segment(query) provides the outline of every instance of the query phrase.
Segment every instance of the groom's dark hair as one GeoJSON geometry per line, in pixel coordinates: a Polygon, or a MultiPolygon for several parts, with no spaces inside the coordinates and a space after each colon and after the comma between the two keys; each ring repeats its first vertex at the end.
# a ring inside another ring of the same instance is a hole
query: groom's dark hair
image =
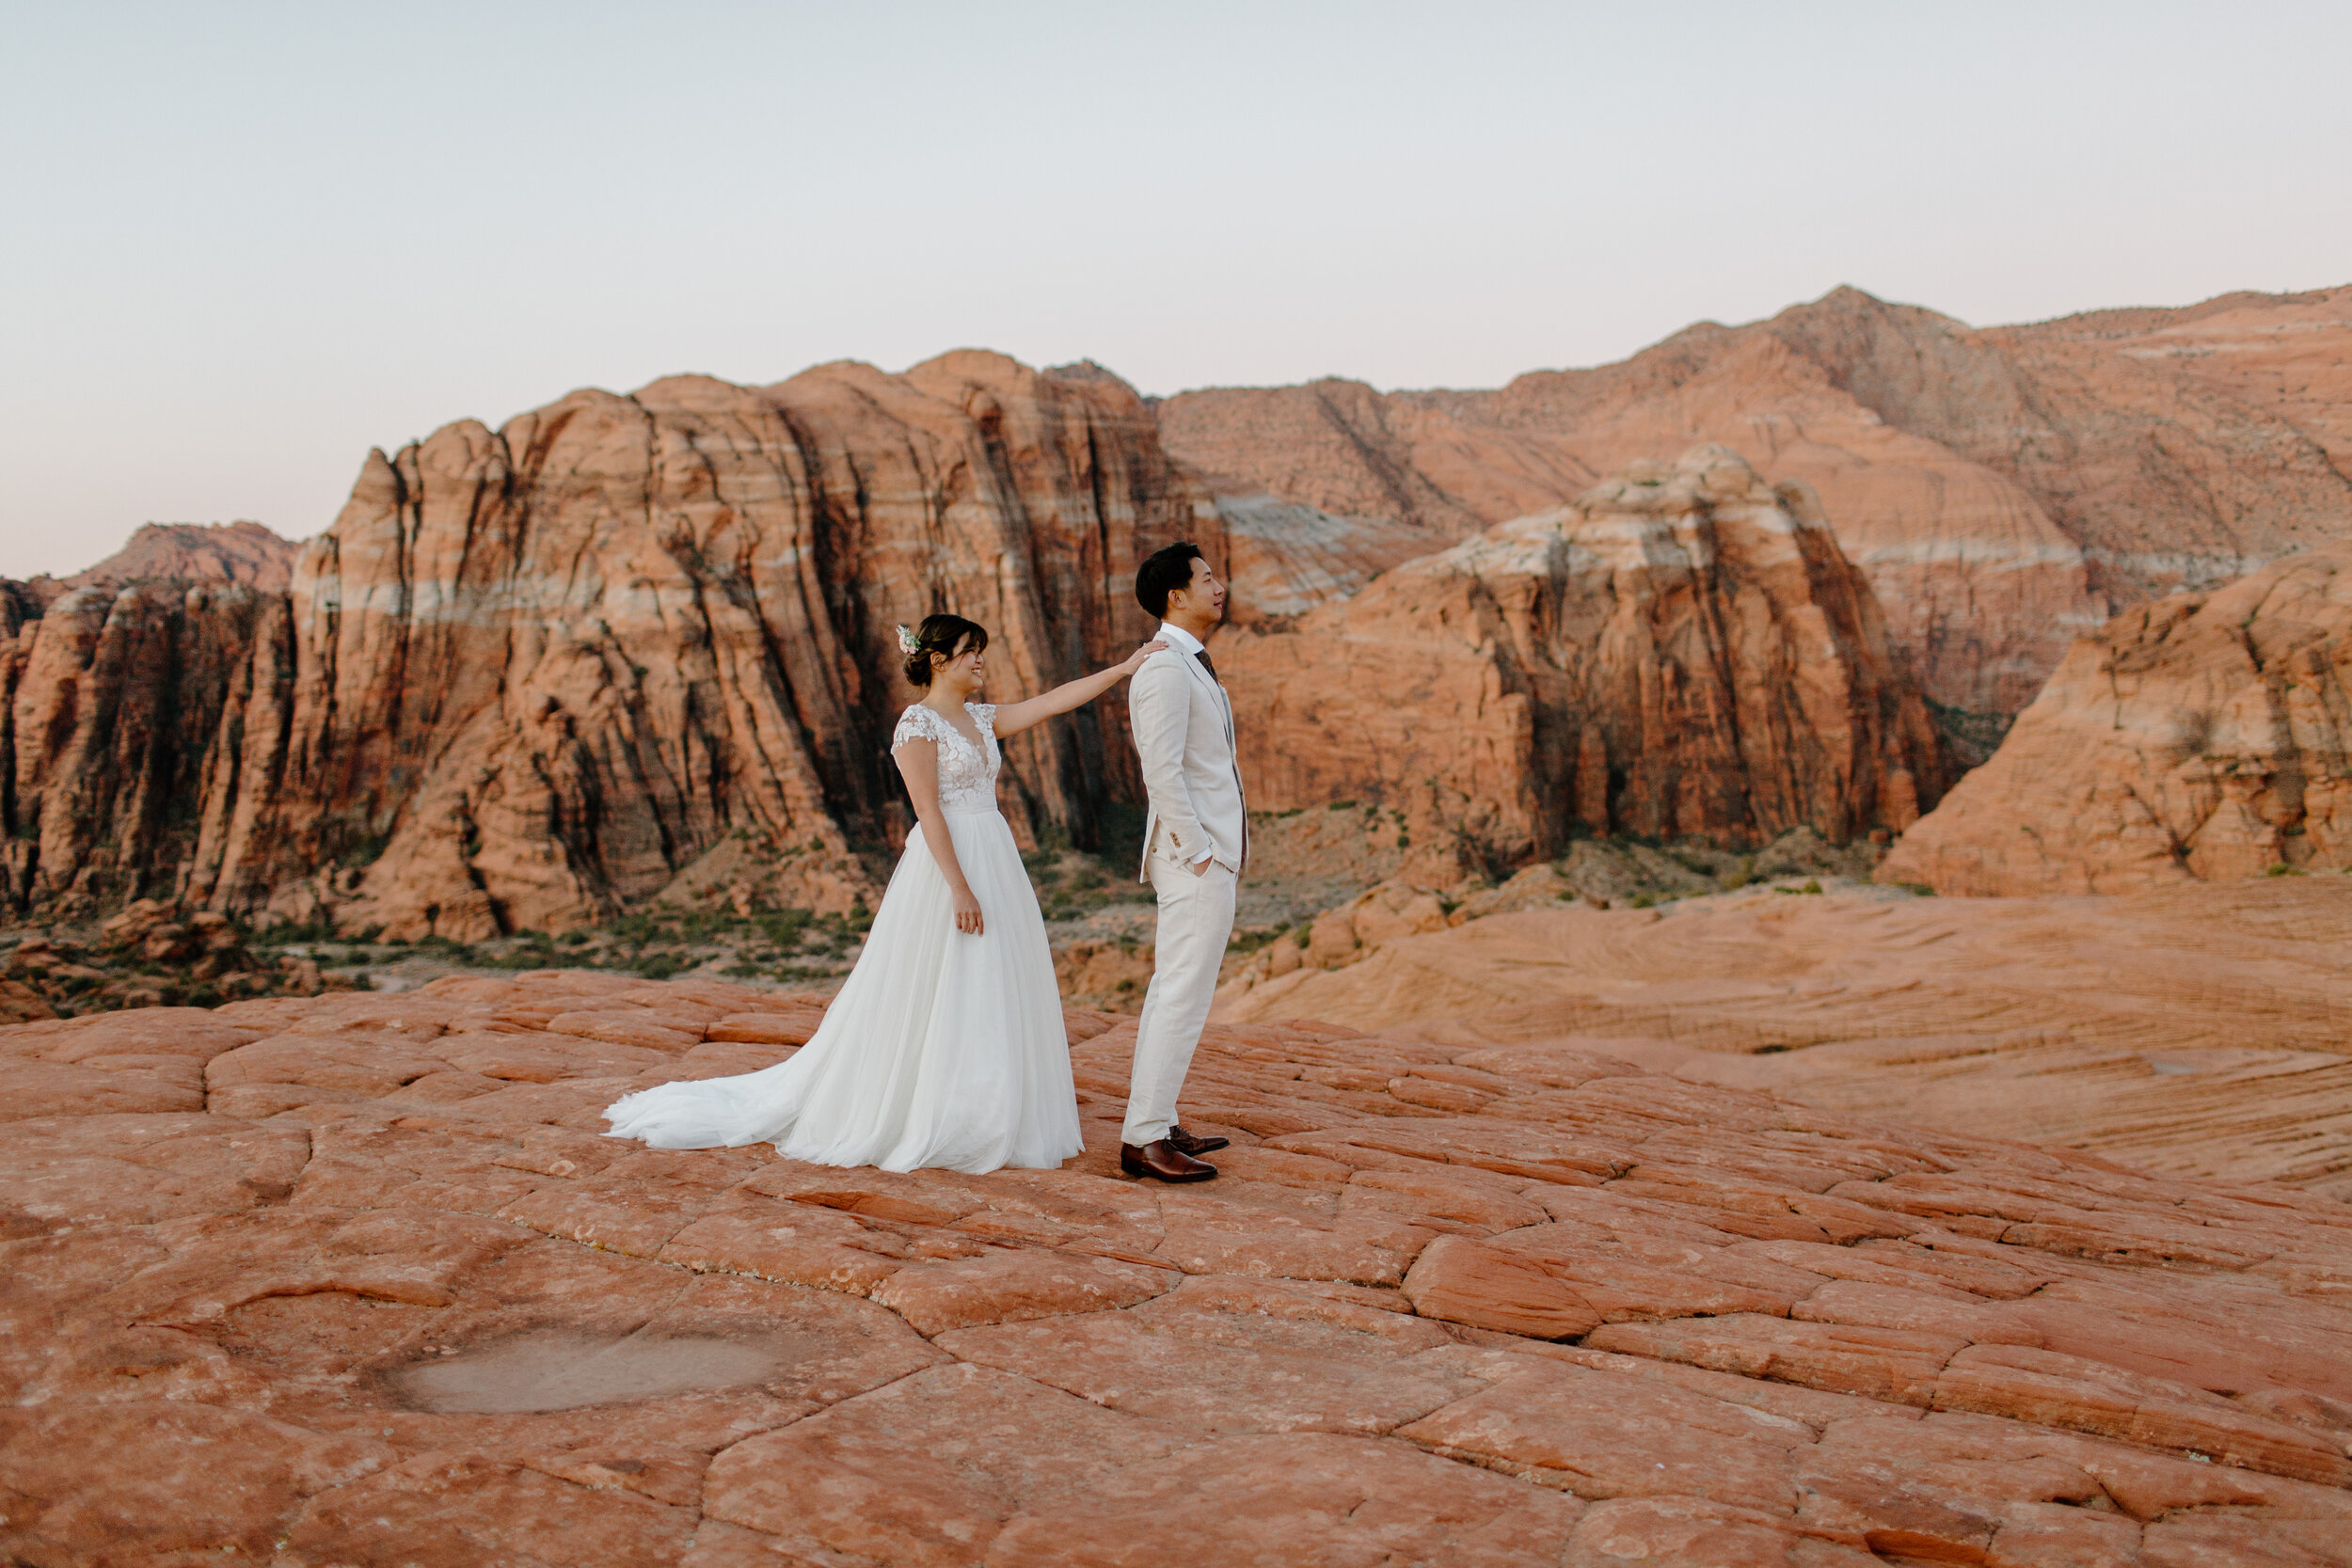
{"type": "Polygon", "coordinates": [[[1138,567],[1136,578],[1136,596],[1140,606],[1155,619],[1165,619],[1169,593],[1188,586],[1192,578],[1192,560],[1203,558],[1203,552],[1193,543],[1180,542],[1164,546],[1151,555],[1138,567]]]}

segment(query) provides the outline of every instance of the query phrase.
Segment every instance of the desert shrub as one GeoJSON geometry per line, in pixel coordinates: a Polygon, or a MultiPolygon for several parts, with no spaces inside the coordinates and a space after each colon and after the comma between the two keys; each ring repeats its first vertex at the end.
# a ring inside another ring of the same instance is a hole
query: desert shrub
{"type": "Polygon", "coordinates": [[[769,941],[780,949],[787,951],[797,946],[815,917],[810,910],[794,908],[762,913],[755,917],[755,923],[769,941]]]}

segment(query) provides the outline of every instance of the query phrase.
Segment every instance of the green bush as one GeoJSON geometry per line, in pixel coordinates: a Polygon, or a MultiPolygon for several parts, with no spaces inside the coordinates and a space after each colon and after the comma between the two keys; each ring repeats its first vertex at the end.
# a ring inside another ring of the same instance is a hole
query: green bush
{"type": "Polygon", "coordinates": [[[755,917],[755,924],[766,938],[778,948],[787,952],[797,946],[815,917],[810,910],[795,908],[763,913],[755,917]]]}

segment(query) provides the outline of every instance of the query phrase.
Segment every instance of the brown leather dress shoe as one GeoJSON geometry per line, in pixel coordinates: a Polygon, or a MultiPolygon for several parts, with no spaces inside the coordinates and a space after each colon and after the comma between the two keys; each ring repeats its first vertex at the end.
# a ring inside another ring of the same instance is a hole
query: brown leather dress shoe
{"type": "Polygon", "coordinates": [[[1183,1154],[1195,1157],[1230,1147],[1230,1139],[1219,1135],[1200,1136],[1189,1132],[1180,1125],[1170,1125],[1166,1140],[1183,1154]]]}
{"type": "Polygon", "coordinates": [[[1174,1182],[1200,1181],[1217,1176],[1216,1166],[1194,1158],[1175,1148],[1169,1140],[1163,1138],[1140,1147],[1121,1144],[1120,1166],[1126,1174],[1174,1182]]]}

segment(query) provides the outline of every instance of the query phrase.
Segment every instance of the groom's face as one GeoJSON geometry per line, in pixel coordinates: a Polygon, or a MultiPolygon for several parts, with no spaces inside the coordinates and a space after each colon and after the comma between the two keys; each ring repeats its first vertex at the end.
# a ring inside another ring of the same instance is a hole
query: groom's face
{"type": "Polygon", "coordinates": [[[1182,594],[1182,609],[1197,611],[1205,611],[1212,622],[1221,622],[1225,612],[1227,591],[1204,557],[1196,556],[1191,560],[1192,576],[1185,586],[1170,594],[1171,602],[1182,594]]]}

